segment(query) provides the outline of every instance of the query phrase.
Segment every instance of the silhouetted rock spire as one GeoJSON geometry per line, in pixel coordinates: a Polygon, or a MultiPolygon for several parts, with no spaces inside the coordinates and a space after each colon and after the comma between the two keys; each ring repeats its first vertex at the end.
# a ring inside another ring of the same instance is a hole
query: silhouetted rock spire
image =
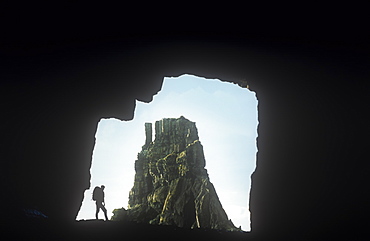
{"type": "MultiPolygon", "coordinates": [[[[125,214],[128,220],[154,224],[173,225],[180,227],[195,228],[205,228],[229,230],[236,230],[235,226],[228,218],[220,202],[213,185],[210,181],[205,166],[205,160],[202,146],[199,139],[195,123],[188,120],[182,116],[179,118],[166,118],[155,122],[155,141],[151,141],[152,132],[150,123],[145,123],[146,137],[146,142],[135,163],[135,182],[129,196],[129,207],[125,214]]],[[[113,220],[119,216],[118,209],[113,220]]]]}
{"type": "Polygon", "coordinates": [[[152,124],[150,123],[145,123],[145,129],[146,137],[145,146],[148,146],[152,141],[152,124]]]}

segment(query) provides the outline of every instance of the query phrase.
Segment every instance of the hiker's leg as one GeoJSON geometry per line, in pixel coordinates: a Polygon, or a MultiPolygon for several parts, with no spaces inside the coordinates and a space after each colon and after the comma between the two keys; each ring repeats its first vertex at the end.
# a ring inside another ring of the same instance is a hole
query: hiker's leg
{"type": "Polygon", "coordinates": [[[106,221],[108,221],[107,212],[106,207],[105,209],[104,205],[101,205],[101,209],[103,210],[105,217],[106,221]]]}
{"type": "Polygon", "coordinates": [[[95,215],[96,219],[98,219],[98,215],[100,207],[99,206],[98,202],[96,202],[96,214],[95,215]]]}

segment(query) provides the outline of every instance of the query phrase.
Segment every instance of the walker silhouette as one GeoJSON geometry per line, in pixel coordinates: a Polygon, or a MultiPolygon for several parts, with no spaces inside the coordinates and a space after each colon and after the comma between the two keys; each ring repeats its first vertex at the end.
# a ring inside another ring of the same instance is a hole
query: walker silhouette
{"type": "Polygon", "coordinates": [[[105,185],[101,185],[101,187],[96,186],[93,191],[93,195],[92,199],[96,202],[96,212],[95,216],[98,221],[98,216],[100,209],[104,212],[106,222],[107,220],[108,222],[107,211],[105,207],[104,194],[105,185]]]}

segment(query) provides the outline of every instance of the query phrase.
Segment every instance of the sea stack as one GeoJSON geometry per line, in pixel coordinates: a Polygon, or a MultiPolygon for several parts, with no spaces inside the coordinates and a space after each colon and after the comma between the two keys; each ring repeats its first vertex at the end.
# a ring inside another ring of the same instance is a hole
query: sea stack
{"type": "Polygon", "coordinates": [[[155,122],[155,138],[152,142],[152,123],[145,123],[146,141],[135,162],[135,176],[134,185],[130,192],[128,210],[116,210],[112,220],[124,219],[130,221],[162,225],[171,225],[186,228],[198,228],[228,230],[237,230],[225,212],[220,202],[215,189],[209,178],[205,165],[205,159],[202,146],[199,140],[196,124],[181,116],[180,118],[166,118],[155,122]]]}

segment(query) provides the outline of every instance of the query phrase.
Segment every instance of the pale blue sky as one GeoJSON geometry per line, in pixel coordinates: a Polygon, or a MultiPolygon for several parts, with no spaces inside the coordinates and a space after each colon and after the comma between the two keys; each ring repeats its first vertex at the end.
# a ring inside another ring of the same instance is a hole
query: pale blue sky
{"type": "MultiPolygon", "coordinates": [[[[91,189],[86,191],[84,200],[77,219],[93,219],[95,215],[95,204],[91,199],[92,190],[95,186],[105,184],[106,204],[109,218],[113,209],[122,207],[127,208],[129,192],[133,185],[134,179],[134,163],[138,154],[145,142],[145,135],[144,122],[152,123],[163,118],[176,118],[183,116],[191,121],[196,122],[200,141],[203,146],[206,162],[206,169],[227,214],[237,227],[241,226],[244,231],[250,231],[249,194],[251,182],[250,177],[255,168],[257,148],[256,143],[258,119],[257,112],[257,101],[255,93],[231,83],[188,75],[183,75],[176,78],[164,78],[162,89],[154,97],[152,103],[137,102],[133,121],[120,121],[116,119],[102,119],[99,123],[96,135],[96,142],[93,154],[91,173],[91,189]]],[[[102,211],[99,216],[103,218],[102,211]]]]}

